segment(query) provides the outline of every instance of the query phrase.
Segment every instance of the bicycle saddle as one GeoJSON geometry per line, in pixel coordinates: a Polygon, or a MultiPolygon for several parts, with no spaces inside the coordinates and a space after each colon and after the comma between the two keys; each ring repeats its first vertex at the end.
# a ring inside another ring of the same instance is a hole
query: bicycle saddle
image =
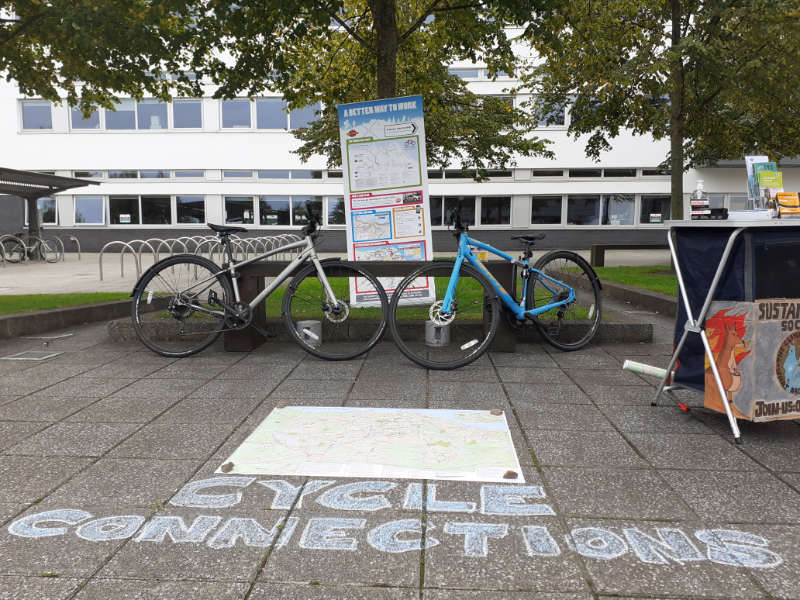
{"type": "Polygon", "coordinates": [[[227,225],[218,225],[207,223],[208,227],[214,231],[218,233],[223,235],[232,233],[237,232],[245,232],[248,230],[242,227],[227,225]]]}
{"type": "Polygon", "coordinates": [[[511,236],[511,240],[517,239],[521,240],[526,244],[534,244],[538,240],[544,239],[547,235],[543,233],[538,233],[540,234],[526,235],[511,236]]]}

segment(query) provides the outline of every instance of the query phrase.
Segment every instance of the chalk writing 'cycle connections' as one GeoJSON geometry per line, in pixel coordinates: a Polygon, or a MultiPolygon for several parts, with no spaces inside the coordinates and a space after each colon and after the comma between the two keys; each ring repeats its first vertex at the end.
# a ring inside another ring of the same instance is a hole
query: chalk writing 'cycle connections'
{"type": "Polygon", "coordinates": [[[439,500],[435,483],[407,483],[400,509],[414,511],[427,510],[428,519],[410,518],[368,523],[383,510],[394,508],[386,494],[400,485],[396,482],[363,480],[336,485],[335,480],[311,480],[300,486],[284,480],[221,476],[187,483],[169,502],[174,507],[198,509],[225,509],[241,504],[245,489],[270,491],[272,510],[298,509],[315,493],[314,503],[329,509],[370,516],[313,516],[300,528],[301,516],[276,518],[266,527],[253,518],[198,515],[189,523],[180,515],[159,515],[148,518],[138,515],[97,516],[81,509],[65,508],[29,514],[13,521],[7,531],[16,536],[43,540],[72,534],[89,543],[131,539],[137,543],[201,543],[216,550],[237,546],[286,548],[294,538],[301,549],[356,553],[365,543],[377,551],[392,553],[433,549],[441,544],[445,536],[463,537],[463,557],[486,558],[495,547],[518,535],[527,557],[545,559],[570,551],[592,559],[611,560],[630,555],[649,565],[665,565],[704,561],[741,568],[772,569],[783,563],[782,557],[768,548],[770,542],[761,536],[733,529],[698,529],[689,534],[678,527],[577,527],[562,535],[550,531],[557,527],[551,505],[539,501],[547,499],[541,485],[482,485],[478,500],[439,500]],[[513,525],[496,521],[502,516],[515,518],[513,525]],[[483,521],[472,515],[491,517],[483,521]]]}

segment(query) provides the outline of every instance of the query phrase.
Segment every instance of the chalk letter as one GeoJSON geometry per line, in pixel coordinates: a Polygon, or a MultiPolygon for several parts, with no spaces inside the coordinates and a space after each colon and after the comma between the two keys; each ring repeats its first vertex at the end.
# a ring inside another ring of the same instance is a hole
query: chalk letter
{"type": "Polygon", "coordinates": [[[704,556],[694,545],[688,536],[681,529],[665,528],[656,528],[660,540],[652,537],[635,528],[625,528],[623,531],[631,548],[641,561],[650,564],[669,564],[670,559],[681,565],[685,562],[706,560],[704,556]]]}
{"type": "Polygon", "coordinates": [[[316,517],[310,519],[302,535],[298,545],[303,549],[341,550],[356,551],[358,543],[356,539],[348,537],[340,530],[351,529],[363,529],[366,524],[366,519],[343,518],[328,518],[316,517]]]}
{"type": "Polygon", "coordinates": [[[154,542],[163,542],[168,535],[174,543],[201,543],[209,532],[223,519],[218,516],[202,516],[197,517],[188,529],[182,517],[178,516],[158,516],[146,523],[142,531],[133,541],[139,542],[149,541],[154,542]]]}
{"type": "Polygon", "coordinates": [[[508,524],[490,524],[471,522],[447,522],[444,527],[444,532],[449,534],[460,535],[464,535],[464,556],[475,557],[484,557],[488,556],[488,538],[504,538],[507,534],[508,528],[508,524]]]}
{"type": "MultiPolygon", "coordinates": [[[[446,501],[441,501],[436,499],[436,484],[427,483],[426,507],[429,512],[454,512],[471,513],[476,510],[476,503],[472,502],[446,501]]],[[[403,509],[422,509],[422,483],[410,483],[407,489],[403,509]]]]}
{"type": "Polygon", "coordinates": [[[553,510],[548,504],[526,504],[524,499],[529,498],[541,499],[546,497],[542,486],[519,486],[485,485],[481,487],[481,513],[487,515],[555,515],[553,510]]]}
{"type": "MultiPolygon", "coordinates": [[[[392,521],[376,527],[369,531],[367,539],[370,545],[378,550],[393,553],[400,553],[415,550],[421,550],[423,546],[422,539],[422,523],[420,519],[407,519],[405,520],[392,521]],[[398,539],[398,533],[409,532],[420,535],[412,539],[398,539]]],[[[426,535],[425,548],[432,548],[439,544],[437,540],[426,535]]],[[[425,534],[435,528],[432,524],[428,523],[425,534]]]]}
{"type": "Polygon", "coordinates": [[[573,529],[571,533],[571,537],[574,542],[574,547],[576,551],[583,556],[603,560],[610,560],[618,557],[626,553],[628,549],[624,539],[608,530],[590,527],[573,529]]]}
{"type": "Polygon", "coordinates": [[[233,547],[240,538],[246,546],[257,547],[269,547],[280,532],[276,546],[278,548],[285,546],[294,532],[299,521],[299,517],[289,517],[285,524],[283,518],[279,519],[270,531],[266,531],[255,519],[234,517],[227,520],[214,534],[207,542],[208,546],[215,549],[228,548],[233,547]]]}
{"type": "Polygon", "coordinates": [[[56,523],[65,523],[68,525],[74,525],[92,517],[92,514],[81,510],[59,509],[34,514],[23,517],[15,521],[8,527],[8,531],[12,534],[20,537],[37,538],[64,535],[69,529],[65,527],[38,527],[39,523],[55,522],[56,523]]]}
{"type": "Polygon", "coordinates": [[[190,482],[177,492],[174,497],[170,500],[170,504],[177,506],[200,508],[228,508],[241,502],[242,492],[238,491],[231,494],[203,495],[196,493],[202,490],[209,488],[230,486],[244,488],[250,485],[256,479],[252,477],[225,477],[221,476],[202,480],[190,482]]]}
{"type": "Polygon", "coordinates": [[[772,569],[782,564],[783,560],[781,556],[766,549],[770,542],[761,536],[736,530],[713,529],[711,530],[699,530],[694,533],[696,537],[708,545],[707,552],[710,561],[720,564],[752,568],[772,569]]]}
{"type": "Polygon", "coordinates": [[[559,546],[546,527],[540,526],[523,526],[522,529],[523,538],[525,543],[528,556],[558,556],[561,552],[559,546]]]}
{"type": "Polygon", "coordinates": [[[88,541],[96,542],[113,540],[126,539],[134,535],[145,520],[144,516],[132,515],[124,515],[122,516],[113,516],[97,519],[84,524],[77,528],[75,533],[79,537],[88,541]]]}
{"type": "Polygon", "coordinates": [[[295,486],[283,480],[271,480],[267,481],[258,481],[259,484],[273,490],[276,494],[270,507],[275,510],[287,510],[291,508],[293,503],[300,492],[296,507],[298,508],[302,507],[302,501],[304,496],[317,491],[334,483],[334,480],[311,480],[304,485],[295,486]]]}
{"type": "Polygon", "coordinates": [[[357,498],[352,495],[357,493],[374,491],[379,492],[385,492],[394,488],[398,484],[382,481],[362,481],[334,487],[320,495],[315,502],[327,507],[338,510],[361,511],[367,511],[372,512],[391,507],[390,502],[382,495],[376,495],[357,498]]]}

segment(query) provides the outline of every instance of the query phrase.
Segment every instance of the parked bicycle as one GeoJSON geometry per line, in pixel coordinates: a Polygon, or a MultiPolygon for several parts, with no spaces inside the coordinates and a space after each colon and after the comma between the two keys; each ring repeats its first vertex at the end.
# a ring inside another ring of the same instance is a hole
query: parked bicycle
{"type": "Polygon", "coordinates": [[[8,234],[0,236],[0,243],[6,262],[17,263],[40,258],[49,263],[55,263],[64,259],[64,249],[63,242],[57,237],[34,236],[21,232],[12,235],[8,234]]]}
{"type": "Polygon", "coordinates": [[[132,315],[133,325],[139,339],[150,349],[163,356],[184,357],[201,351],[213,343],[222,331],[243,329],[251,325],[267,338],[269,334],[252,324],[253,312],[267,298],[267,306],[280,307],[283,319],[292,338],[306,351],[322,359],[341,360],[353,358],[369,350],[381,339],[386,327],[387,297],[379,281],[369,272],[355,264],[337,259],[319,259],[315,247],[319,232],[316,219],[311,218],[303,230],[303,239],[286,244],[240,262],[234,260],[230,234],[247,231],[244,227],[209,225],[218,235],[225,249],[228,264],[221,268],[209,259],[195,255],[176,255],[159,261],[143,274],[133,290],[132,315]],[[248,264],[288,250],[299,250],[298,254],[266,288],[248,303],[241,300],[237,281],[239,269],[248,264]],[[282,299],[271,303],[268,297],[290,277],[282,299]],[[356,286],[359,292],[359,303],[354,303],[356,286]],[[371,300],[370,304],[361,303],[363,299],[371,300]]]}
{"type": "Polygon", "coordinates": [[[455,263],[447,262],[423,266],[405,278],[397,287],[390,303],[389,322],[396,344],[409,359],[426,368],[446,370],[458,368],[476,360],[487,350],[497,330],[502,310],[515,328],[533,323],[547,342],[564,351],[578,350],[588,344],[597,331],[601,318],[601,283],[591,266],[578,254],[564,250],[551,251],[531,265],[534,244],[545,234],[512,236],[522,242],[523,254],[518,260],[492,246],[469,237],[458,208],[451,215],[452,231],[459,241],[455,263]],[[505,290],[473,252],[473,248],[482,249],[516,265],[522,293],[519,298],[505,290]],[[420,301],[421,292],[429,286],[434,286],[436,301],[420,301]]]}

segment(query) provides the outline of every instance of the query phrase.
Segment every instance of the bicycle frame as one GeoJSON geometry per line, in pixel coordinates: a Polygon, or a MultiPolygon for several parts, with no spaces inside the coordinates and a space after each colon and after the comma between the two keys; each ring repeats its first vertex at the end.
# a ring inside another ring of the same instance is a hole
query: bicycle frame
{"type": "MultiPolygon", "coordinates": [[[[314,264],[329,301],[337,305],[338,301],[325,275],[311,238],[307,237],[302,240],[279,247],[249,259],[236,263],[232,261],[229,253],[229,266],[218,271],[211,276],[197,282],[184,290],[172,290],[179,295],[206,283],[215,281],[218,275],[226,272],[230,273],[236,303],[241,301],[238,285],[237,270],[242,267],[275,254],[294,249],[305,248],[302,252],[287,265],[264,290],[248,303],[249,307],[254,310],[263,300],[286,280],[298,267],[309,259],[314,264]]],[[[224,311],[214,310],[199,306],[192,306],[195,310],[215,315],[224,315],[224,311]]],[[[200,290],[196,293],[201,294],[205,288],[200,290]]]]}
{"type": "Polygon", "coordinates": [[[442,304],[442,311],[445,315],[449,313],[455,290],[459,277],[461,266],[465,260],[481,272],[487,279],[505,305],[509,308],[517,319],[522,320],[529,316],[534,316],[574,301],[575,297],[575,290],[570,286],[543,273],[529,264],[529,260],[525,258],[521,261],[487,244],[471,238],[467,234],[462,232],[459,237],[459,246],[454,266],[442,304]],[[472,253],[472,247],[485,250],[505,260],[530,271],[537,276],[544,287],[555,294],[554,290],[547,285],[548,281],[569,290],[568,298],[528,310],[524,309],[527,295],[529,278],[524,279],[521,299],[518,304],[514,299],[496,279],[479,259],[472,253]]]}

